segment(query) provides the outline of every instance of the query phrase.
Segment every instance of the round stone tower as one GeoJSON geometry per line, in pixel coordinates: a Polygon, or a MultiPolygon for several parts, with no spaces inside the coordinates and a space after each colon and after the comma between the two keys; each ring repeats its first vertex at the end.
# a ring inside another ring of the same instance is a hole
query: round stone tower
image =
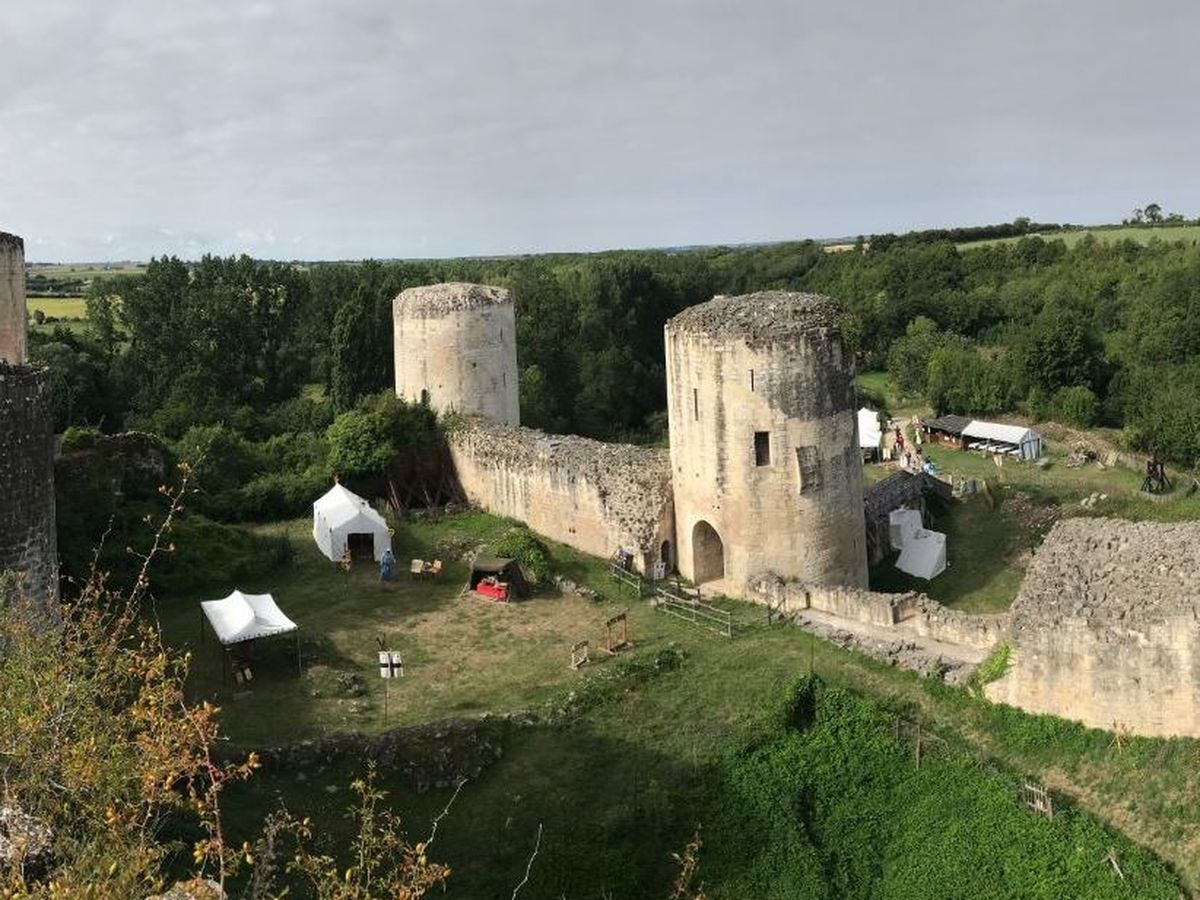
{"type": "Polygon", "coordinates": [[[5,601],[15,575],[15,587],[29,598],[39,602],[58,595],[53,466],[53,420],[46,369],[26,365],[26,317],[23,242],[20,237],[0,232],[0,603],[5,601]]]}
{"type": "Polygon", "coordinates": [[[27,357],[26,342],[26,314],[24,254],[23,240],[17,236],[0,232],[0,360],[13,364],[24,363],[27,357]]]}
{"type": "Polygon", "coordinates": [[[768,571],[810,583],[867,586],[861,462],[858,441],[852,359],[843,352],[835,302],[825,297],[802,293],[764,292],[734,297],[719,297],[681,312],[665,325],[668,412],[679,571],[696,583],[717,582],[729,595],[741,595],[748,577],[768,571]]]}
{"type": "Polygon", "coordinates": [[[512,425],[519,425],[519,403],[515,313],[511,292],[502,288],[468,283],[449,283],[405,289],[393,301],[396,395],[411,402],[426,402],[436,409],[478,414],[512,425]]]}

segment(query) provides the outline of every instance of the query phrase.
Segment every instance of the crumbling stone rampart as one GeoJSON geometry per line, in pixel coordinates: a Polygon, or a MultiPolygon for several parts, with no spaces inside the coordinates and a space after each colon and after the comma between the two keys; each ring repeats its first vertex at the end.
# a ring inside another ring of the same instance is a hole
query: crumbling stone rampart
{"type": "Polygon", "coordinates": [[[57,596],[58,587],[53,470],[52,416],[47,371],[37,367],[0,363],[0,572],[9,571],[16,574],[19,588],[27,597],[36,601],[57,596]]]}
{"type": "Polygon", "coordinates": [[[786,581],[773,573],[764,573],[752,577],[747,584],[746,599],[766,605],[788,616],[809,609],[834,615],[847,620],[874,626],[903,626],[898,632],[987,652],[1005,637],[1009,627],[1009,616],[1005,614],[970,613],[946,607],[926,595],[917,592],[883,593],[852,586],[809,584],[796,581],[786,581]]]}
{"type": "Polygon", "coordinates": [[[467,498],[491,513],[518,519],[537,532],[591,554],[607,558],[620,548],[633,552],[637,567],[644,572],[661,557],[663,541],[673,541],[673,513],[669,453],[665,450],[621,444],[610,444],[575,436],[555,435],[471,416],[450,430],[448,440],[456,474],[467,498]]]}
{"type": "Polygon", "coordinates": [[[1057,522],[1035,554],[1011,611],[1012,658],[1008,674],[988,687],[988,696],[1031,711],[1050,713],[1107,729],[1119,724],[1146,735],[1200,735],[1200,523],[1138,523],[1108,518],[1075,518],[1057,522]]]}

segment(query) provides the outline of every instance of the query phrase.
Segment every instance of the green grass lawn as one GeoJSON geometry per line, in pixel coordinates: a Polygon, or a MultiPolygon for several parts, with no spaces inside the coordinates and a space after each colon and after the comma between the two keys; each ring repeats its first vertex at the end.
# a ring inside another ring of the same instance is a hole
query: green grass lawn
{"type": "MultiPolygon", "coordinates": [[[[1092,235],[1098,240],[1107,241],[1131,240],[1144,244],[1156,239],[1165,242],[1172,243],[1178,241],[1193,243],[1200,239],[1200,226],[1190,225],[1169,227],[1123,226],[1088,228],[1058,232],[1048,232],[1040,237],[1046,240],[1061,240],[1070,248],[1083,239],[1085,235],[1092,235]]],[[[1010,244],[1019,241],[1021,237],[1007,237],[963,243],[958,244],[959,249],[968,249],[997,244],[1010,244]]]]}
{"type": "MultiPolygon", "coordinates": [[[[381,584],[374,564],[360,563],[347,575],[319,553],[311,537],[311,524],[305,519],[263,530],[285,532],[295,549],[294,563],[206,596],[165,597],[157,602],[157,610],[167,642],[193,651],[191,694],[220,704],[223,728],[233,740],[248,747],[339,730],[372,731],[447,716],[526,708],[541,703],[575,676],[568,668],[570,645],[585,638],[598,646],[604,620],[629,605],[629,595],[603,577],[603,563],[578,556],[562,545],[551,548],[559,571],[577,581],[600,581],[607,599],[597,602],[544,590],[527,602],[500,604],[458,596],[468,574],[460,558],[465,548],[498,536],[512,524],[480,513],[407,523],[399,525],[392,542],[403,572],[398,582],[381,584]],[[300,640],[307,663],[303,677],[296,676],[293,635],[259,642],[250,690],[235,689],[223,672],[223,653],[200,614],[199,600],[222,597],[236,587],[251,593],[272,593],[284,612],[300,625],[300,640]],[[384,715],[384,681],[377,676],[377,638],[404,655],[407,677],[388,686],[387,719],[384,715]],[[406,572],[410,558],[443,558],[446,570],[437,582],[411,581],[406,572]]],[[[658,615],[643,604],[631,609],[631,626],[635,636],[658,615]]]]}
{"type": "Polygon", "coordinates": [[[26,306],[31,314],[36,310],[40,310],[50,317],[68,320],[81,320],[86,318],[86,302],[83,298],[65,297],[28,297],[26,306]]]}
{"type": "Polygon", "coordinates": [[[1003,503],[993,508],[981,494],[946,504],[930,502],[930,527],[947,535],[947,569],[932,580],[913,577],[895,568],[896,554],[891,554],[870,572],[870,581],[872,589],[889,592],[920,591],[948,606],[972,612],[998,612],[1009,608],[1018,591],[1024,574],[1024,561],[1019,559],[1022,550],[1027,550],[1031,541],[1042,537],[1022,534],[1019,523],[1005,511],[1003,503]]]}
{"type": "MultiPolygon", "coordinates": [[[[379,586],[373,568],[356,569],[348,579],[315,552],[305,520],[281,525],[298,549],[294,563],[237,586],[250,590],[271,590],[321,654],[303,678],[294,674],[283,643],[260,659],[251,696],[236,701],[220,683],[211,645],[201,647],[197,597],[162,598],[157,605],[169,642],[196,650],[193,696],[216,696],[229,737],[239,745],[259,746],[351,728],[370,732],[383,728],[381,682],[374,669],[377,633],[406,653],[406,679],[392,685],[390,724],[529,708],[579,689],[614,663],[574,672],[566,667],[570,643],[585,637],[596,641],[604,618],[628,607],[635,649],[620,659],[649,659],[671,644],[686,654],[681,668],[620,689],[569,726],[522,728],[503,738],[504,757],[465,789],[440,831],[434,857],[453,865],[452,896],[508,896],[524,870],[539,823],[544,826],[541,852],[525,897],[664,896],[671,873],[670,853],[683,846],[697,823],[713,828],[715,845],[700,854],[721,876],[708,883],[713,897],[739,896],[721,887],[740,883],[723,836],[742,832],[724,792],[729,760],[775,726],[779,699],[810,667],[831,685],[844,685],[890,707],[901,708],[1013,772],[1034,774],[1172,862],[1192,889],[1200,885],[1200,773],[1194,765],[1200,742],[1137,739],[1124,750],[1112,747],[1108,735],[1045,717],[1028,716],[879,664],[785,626],[768,626],[760,608],[731,602],[741,627],[730,640],[652,610],[647,602],[618,596],[602,562],[556,544],[551,547],[559,572],[607,595],[601,603],[546,594],[506,607],[454,598],[466,570],[452,562],[444,582],[379,586]],[[358,674],[368,693],[356,698],[340,691],[338,675],[358,674]]],[[[268,770],[226,791],[224,805],[236,841],[251,836],[262,816],[282,803],[299,815],[311,815],[331,838],[346,837],[347,784],[362,771],[362,760],[341,760],[303,772],[268,770]]],[[[476,512],[401,524],[394,539],[400,560],[489,539],[510,524],[476,512]]],[[[417,795],[402,778],[384,773],[382,783],[416,841],[448,798],[446,790],[417,795]]],[[[1003,520],[1003,490],[997,519],[981,497],[962,505],[958,523],[938,519],[937,525],[966,532],[1003,520]]]]}
{"type": "MultiPolygon", "coordinates": [[[[293,571],[256,587],[270,587],[307,630],[327,630],[346,670],[358,669],[371,686],[375,631],[394,621],[393,634],[412,661],[393,698],[395,722],[521,708],[578,688],[609,664],[573,673],[566,666],[568,644],[616,609],[629,607],[635,649],[622,658],[649,658],[670,644],[685,651],[683,666],[621,690],[570,726],[524,728],[503,738],[504,757],[465,789],[439,832],[435,856],[453,866],[452,896],[505,897],[519,881],[539,824],[545,827],[534,880],[522,897],[664,897],[671,871],[669,854],[683,846],[697,822],[725,835],[737,820],[722,787],[731,755],[775,726],[779,698],[811,667],[831,685],[844,685],[915,716],[1016,772],[1034,773],[1169,858],[1193,887],[1200,883],[1200,816],[1195,741],[1136,741],[1124,751],[1111,748],[1107,734],[1006,710],[818,641],[792,627],[767,625],[759,609],[736,603],[742,628],[731,641],[629,600],[601,602],[543,597],[504,609],[449,599],[438,585],[383,591],[364,570],[339,590],[337,575],[301,550],[293,571]],[[439,615],[442,627],[423,634],[409,623],[439,615]],[[511,641],[517,619],[536,636],[511,641]],[[473,652],[456,667],[448,663],[464,645],[473,652]],[[550,626],[557,610],[570,613],[557,633],[550,626]]],[[[344,839],[349,780],[362,772],[362,761],[343,760],[305,772],[265,770],[245,785],[228,788],[224,804],[237,841],[249,836],[262,816],[282,803],[344,839]]],[[[283,669],[256,682],[254,698],[226,703],[225,722],[238,742],[266,743],[341,727],[345,715],[333,698],[304,696],[313,683],[283,669]]],[[[407,525],[395,540],[403,555],[449,541],[494,534],[505,523],[473,514],[407,525]]],[[[417,795],[401,778],[384,774],[383,784],[416,840],[425,836],[429,820],[449,798],[446,790],[417,795]]],[[[555,546],[556,559],[570,577],[612,594],[603,563],[555,546]]],[[[737,884],[728,851],[718,844],[701,853],[729,884],[737,884]]],[[[197,630],[195,611],[180,609],[167,630],[191,642],[197,630]]],[[[376,693],[371,712],[351,722],[367,731],[380,726],[376,693]]],[[[709,877],[712,897],[738,896],[709,877]]],[[[301,522],[287,530],[303,540],[301,522]]],[[[444,587],[454,591],[457,572],[444,587]]]]}

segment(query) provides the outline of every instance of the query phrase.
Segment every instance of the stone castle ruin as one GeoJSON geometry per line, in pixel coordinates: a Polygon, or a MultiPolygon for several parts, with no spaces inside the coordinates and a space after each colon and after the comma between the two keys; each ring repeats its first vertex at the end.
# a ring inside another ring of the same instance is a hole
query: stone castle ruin
{"type": "Polygon", "coordinates": [[[833,301],[816,295],[768,292],[720,298],[684,310],[665,326],[668,413],[679,572],[696,583],[722,580],[727,593],[740,596],[749,577],[767,571],[810,583],[867,586],[861,462],[858,446],[853,361],[844,355],[833,301]]]}
{"type": "Polygon", "coordinates": [[[988,697],[1031,711],[1054,714],[1108,730],[1123,726],[1143,735],[1200,735],[1200,523],[1138,523],[1108,518],[1081,518],[1058,521],[1034,556],[1011,611],[1012,662],[1005,676],[987,687],[988,697]]]}
{"type": "Polygon", "coordinates": [[[15,578],[15,587],[30,599],[57,597],[58,578],[53,469],[53,425],[47,371],[27,363],[24,246],[22,238],[0,231],[0,574],[15,578]]]}
{"type": "MultiPolygon", "coordinates": [[[[602,558],[624,549],[643,573],[662,564],[713,590],[765,604],[816,633],[891,663],[961,683],[1003,641],[1012,653],[1007,671],[985,689],[991,699],[1105,728],[1126,728],[1145,735],[1200,735],[1200,523],[1132,523],[1109,519],[1070,519],[1057,523],[1035,555],[1011,612],[994,616],[951,610],[920,594],[886,594],[869,591],[862,477],[859,463],[852,360],[843,351],[832,300],[808,294],[769,292],[716,299],[685,310],[665,325],[670,449],[611,444],[520,427],[515,319],[512,295],[502,288],[446,283],[404,291],[393,303],[397,395],[460,415],[448,419],[447,440],[456,476],[467,498],[488,511],[523,521],[542,534],[602,558]]],[[[57,596],[52,420],[46,370],[27,364],[23,241],[0,232],[0,575],[33,598],[57,596]]]]}
{"type": "Polygon", "coordinates": [[[447,284],[405,290],[394,302],[397,395],[468,415],[448,436],[454,468],[467,498],[488,511],[524,521],[533,529],[590,554],[606,557],[624,549],[643,573],[658,563],[733,596],[741,596],[748,576],[766,570],[815,583],[865,585],[867,573],[853,383],[853,361],[843,353],[833,302],[815,295],[775,292],[718,298],[685,311],[666,324],[670,451],[553,435],[519,426],[514,306],[509,291],[477,285],[447,284]]]}
{"type": "Polygon", "coordinates": [[[457,478],[468,499],[489,512],[523,521],[534,530],[601,558],[625,549],[644,573],[660,562],[709,589],[761,603],[823,637],[897,665],[962,684],[990,653],[1007,641],[1011,652],[1008,672],[986,689],[992,699],[1106,728],[1125,727],[1147,735],[1200,735],[1200,523],[1172,525],[1078,518],[1058,523],[1038,550],[1010,614],[978,614],[949,609],[921,594],[881,594],[867,588],[867,543],[852,362],[843,351],[833,301],[820,296],[776,291],[715,299],[683,311],[664,326],[670,450],[598,442],[575,436],[552,435],[519,426],[514,302],[509,291],[465,283],[407,289],[394,302],[397,395],[463,415],[453,420],[447,437],[457,478]]]}

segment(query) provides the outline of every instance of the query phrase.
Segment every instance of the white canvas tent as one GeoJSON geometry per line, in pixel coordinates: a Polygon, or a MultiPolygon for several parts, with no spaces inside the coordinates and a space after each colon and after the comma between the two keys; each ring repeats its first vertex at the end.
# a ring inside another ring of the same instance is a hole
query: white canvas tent
{"type": "Polygon", "coordinates": [[[893,509],[889,514],[889,537],[892,550],[902,550],[909,540],[924,527],[920,510],[908,508],[893,509]]]}
{"type": "Polygon", "coordinates": [[[860,450],[880,451],[882,446],[882,433],[879,422],[879,413],[866,407],[858,409],[858,425],[860,450]]]}
{"type": "Polygon", "coordinates": [[[340,484],[336,484],[313,504],[313,537],[322,553],[332,561],[340,561],[348,545],[353,551],[360,550],[365,553],[369,541],[372,559],[378,561],[386,550],[391,549],[391,539],[385,519],[363,499],[340,484]]]}
{"type": "Polygon", "coordinates": [[[1003,453],[1024,459],[1037,459],[1043,454],[1043,440],[1040,434],[1027,427],[973,420],[962,430],[962,437],[966,440],[968,449],[981,449],[987,452],[1003,453]]]}
{"type": "Polygon", "coordinates": [[[298,626],[281,611],[270,594],[254,595],[235,590],[229,596],[220,600],[202,602],[201,607],[220,643],[227,646],[258,638],[273,636],[298,630],[298,626]]]}
{"type": "Polygon", "coordinates": [[[938,576],[946,567],[945,534],[924,529],[920,529],[907,539],[896,562],[896,567],[910,575],[928,580],[938,576]]]}

